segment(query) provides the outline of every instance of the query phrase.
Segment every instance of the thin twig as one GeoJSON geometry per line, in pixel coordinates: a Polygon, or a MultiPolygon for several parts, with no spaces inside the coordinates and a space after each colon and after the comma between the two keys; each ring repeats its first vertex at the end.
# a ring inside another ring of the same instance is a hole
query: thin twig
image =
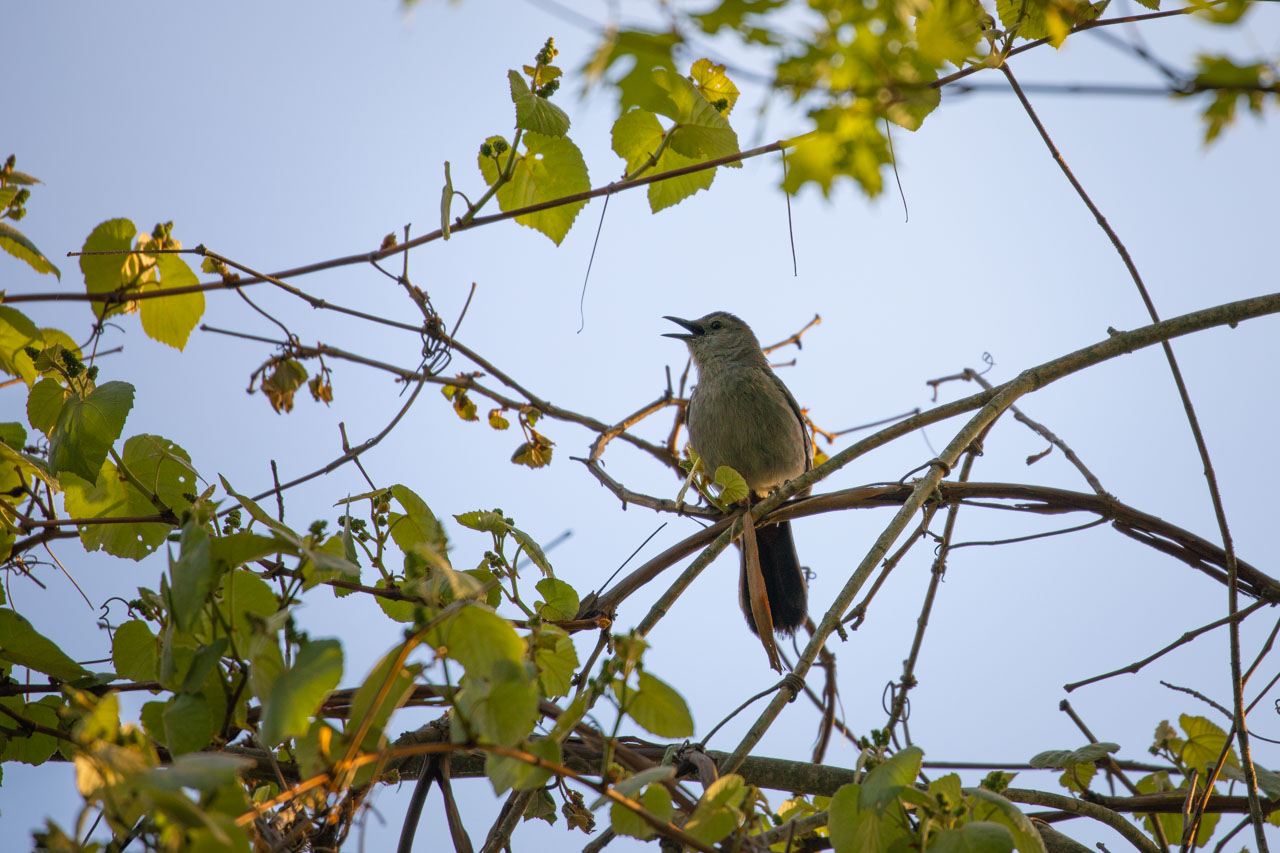
{"type": "Polygon", "coordinates": [[[1080,687],[1123,674],[1135,674],[1154,661],[1201,635],[1221,626],[1234,619],[1239,622],[1269,603],[1265,601],[1258,601],[1233,616],[1228,616],[1186,632],[1174,641],[1148,656],[1127,665],[1108,672],[1079,681],[1066,684],[1063,689],[1069,693],[1080,687]]]}
{"type": "MultiPolygon", "coordinates": [[[[1205,480],[1227,558],[1227,584],[1228,612],[1233,618],[1238,611],[1238,571],[1233,542],[1211,457],[1184,379],[1170,343],[1164,340],[1161,345],[1178,393],[1202,463],[1205,480]]],[[[1153,322],[1160,321],[1155,305],[1129,252],[1067,165],[1020,87],[1008,64],[1003,62],[1001,69],[1061,170],[1112,243],[1127,269],[1153,322]]],[[[1257,790],[1257,780],[1250,753],[1244,705],[1238,621],[1228,623],[1233,709],[1241,761],[1251,807],[1258,853],[1269,853],[1263,829],[1263,817],[1257,790]]]]}

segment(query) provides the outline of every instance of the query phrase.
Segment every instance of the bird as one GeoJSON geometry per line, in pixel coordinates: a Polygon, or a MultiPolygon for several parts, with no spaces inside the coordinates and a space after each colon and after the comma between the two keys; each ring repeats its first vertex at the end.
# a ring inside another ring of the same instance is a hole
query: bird
{"type": "MultiPolygon", "coordinates": [[[[702,461],[704,471],[711,475],[722,465],[741,473],[753,497],[763,498],[812,467],[813,449],[800,407],[786,386],[771,370],[757,338],[749,326],[734,314],[718,310],[693,321],[665,315],[686,331],[663,335],[685,341],[697,371],[697,383],[690,396],[686,416],[690,444],[702,461]]],[[[789,521],[758,526],[755,534],[761,571],[775,632],[790,635],[805,621],[807,614],[807,583],[796,552],[789,521]]],[[[749,599],[746,553],[742,551],[739,601],[751,631],[759,634],[749,599]]]]}

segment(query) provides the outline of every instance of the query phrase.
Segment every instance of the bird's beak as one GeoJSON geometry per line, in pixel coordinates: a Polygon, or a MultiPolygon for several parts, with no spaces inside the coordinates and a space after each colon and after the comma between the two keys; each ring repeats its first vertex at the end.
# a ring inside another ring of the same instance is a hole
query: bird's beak
{"type": "Polygon", "coordinates": [[[664,316],[665,319],[675,323],[687,330],[690,334],[674,333],[666,333],[662,336],[670,337],[685,341],[690,341],[695,337],[705,334],[705,329],[697,323],[672,316],[664,316]]]}

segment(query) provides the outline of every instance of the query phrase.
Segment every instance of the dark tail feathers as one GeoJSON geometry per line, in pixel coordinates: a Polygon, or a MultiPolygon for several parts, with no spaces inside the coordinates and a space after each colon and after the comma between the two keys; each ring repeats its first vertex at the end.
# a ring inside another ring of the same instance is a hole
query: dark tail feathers
{"type": "MultiPolygon", "coordinates": [[[[789,522],[758,526],[756,530],[756,539],[762,573],[775,632],[792,635],[803,623],[807,615],[807,588],[804,573],[799,564],[789,522]]],[[[745,556],[741,558],[740,603],[748,624],[753,633],[759,633],[751,611],[745,568],[745,556]]]]}

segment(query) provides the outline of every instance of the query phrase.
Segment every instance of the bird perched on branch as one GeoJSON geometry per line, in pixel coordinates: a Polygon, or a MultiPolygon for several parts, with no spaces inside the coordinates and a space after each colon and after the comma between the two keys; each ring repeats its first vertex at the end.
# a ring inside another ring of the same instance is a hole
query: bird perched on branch
{"type": "MultiPolygon", "coordinates": [[[[729,466],[744,477],[752,497],[762,498],[812,467],[812,448],[799,405],[781,380],[773,373],[754,333],[739,317],[719,310],[694,321],[665,316],[686,331],[664,335],[685,341],[698,371],[698,382],[690,397],[686,418],[692,447],[702,461],[704,471],[712,477],[720,466],[729,466]]],[[[773,630],[786,634],[794,633],[807,616],[806,579],[798,561],[789,521],[758,526],[754,534],[773,630]]],[[[741,606],[752,631],[760,634],[750,601],[747,550],[742,549],[741,606]]]]}

